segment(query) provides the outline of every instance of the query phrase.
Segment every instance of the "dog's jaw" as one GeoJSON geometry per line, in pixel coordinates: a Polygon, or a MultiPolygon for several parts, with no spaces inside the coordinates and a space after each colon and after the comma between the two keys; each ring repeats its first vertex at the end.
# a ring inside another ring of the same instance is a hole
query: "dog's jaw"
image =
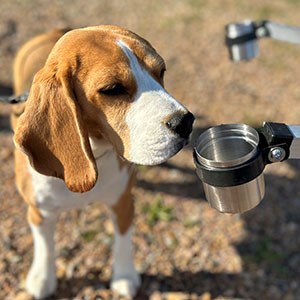
{"type": "Polygon", "coordinates": [[[176,100],[141,66],[133,52],[127,44],[120,40],[117,42],[128,58],[130,67],[135,79],[137,87],[136,93],[130,108],[127,113],[126,122],[129,129],[130,141],[130,145],[129,160],[134,163],[146,165],[155,165],[163,162],[175,154],[185,145],[187,141],[169,130],[165,124],[167,119],[173,114],[178,113],[187,114],[187,109],[176,100]]]}

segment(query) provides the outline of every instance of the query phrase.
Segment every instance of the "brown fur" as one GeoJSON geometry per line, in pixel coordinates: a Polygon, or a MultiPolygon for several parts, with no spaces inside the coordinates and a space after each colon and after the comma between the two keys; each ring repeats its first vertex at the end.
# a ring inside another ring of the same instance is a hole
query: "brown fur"
{"type": "MultiPolygon", "coordinates": [[[[129,107],[131,97],[135,92],[136,88],[134,79],[128,69],[128,62],[119,48],[115,47],[106,47],[120,37],[127,42],[134,51],[146,69],[150,70],[154,78],[162,84],[161,70],[165,68],[163,60],[156,52],[149,43],[132,32],[112,26],[101,26],[72,31],[65,35],[66,30],[55,30],[32,39],[21,48],[16,57],[14,67],[15,94],[20,94],[30,89],[30,95],[26,104],[15,105],[12,117],[12,122],[15,133],[15,142],[18,147],[15,151],[16,173],[16,181],[21,194],[29,206],[28,213],[29,222],[38,225],[42,220],[39,210],[35,205],[30,175],[27,167],[29,163],[38,171],[43,174],[62,178],[70,190],[82,192],[90,190],[94,185],[97,179],[97,170],[88,140],[88,135],[99,138],[104,137],[114,145],[121,158],[127,156],[129,140],[128,130],[123,120],[129,107]],[[128,93],[113,103],[98,92],[102,88],[114,84],[116,80],[122,82],[125,86],[130,87],[128,93]],[[108,30],[111,34],[107,35],[108,30]]],[[[132,222],[134,210],[131,189],[134,183],[135,174],[133,171],[126,189],[113,209],[120,233],[125,233],[132,222]]],[[[129,167],[127,162],[120,158],[120,168],[129,167]]]]}
{"type": "Polygon", "coordinates": [[[28,205],[28,221],[36,225],[40,224],[42,220],[40,213],[35,206],[33,191],[33,187],[31,181],[31,176],[28,171],[28,161],[26,155],[19,150],[15,150],[15,165],[16,183],[18,188],[21,195],[28,205]]]}
{"type": "Polygon", "coordinates": [[[27,154],[34,169],[45,175],[58,177],[64,180],[66,184],[71,191],[88,191],[93,187],[97,179],[97,171],[94,158],[88,140],[88,135],[81,114],[79,107],[74,98],[67,75],[63,75],[58,79],[52,79],[54,75],[43,69],[36,75],[24,113],[20,118],[15,136],[15,140],[21,147],[23,151],[27,154]]]}
{"type": "MultiPolygon", "coordinates": [[[[14,63],[13,69],[14,81],[14,91],[15,95],[19,95],[25,92],[29,92],[32,82],[34,75],[43,67],[50,52],[57,41],[62,35],[68,31],[68,29],[57,29],[47,33],[39,35],[33,38],[22,46],[19,50],[15,58],[14,63]]],[[[25,104],[21,103],[13,106],[12,123],[13,128],[17,127],[16,126],[16,122],[18,117],[24,110],[25,104]]]]}
{"type": "MultiPolygon", "coordinates": [[[[21,47],[17,54],[14,64],[14,93],[17,95],[21,94],[30,90],[32,80],[36,72],[43,67],[50,52],[56,42],[67,30],[54,30],[48,33],[40,35],[32,39],[21,47]]],[[[15,157],[15,164],[16,184],[21,195],[28,205],[28,221],[33,224],[37,225],[41,223],[42,219],[39,211],[35,206],[31,176],[28,170],[28,164],[29,164],[27,156],[21,151],[15,147],[14,155],[15,157]]],[[[13,129],[16,128],[18,118],[23,112],[26,104],[22,104],[14,105],[11,120],[13,129]]]]}
{"type": "Polygon", "coordinates": [[[135,184],[136,174],[135,170],[133,170],[130,176],[130,179],[126,188],[126,189],[121,196],[117,204],[112,207],[113,211],[115,214],[118,227],[119,231],[121,234],[125,234],[129,228],[133,221],[134,215],[134,200],[132,194],[132,188],[135,184]]]}

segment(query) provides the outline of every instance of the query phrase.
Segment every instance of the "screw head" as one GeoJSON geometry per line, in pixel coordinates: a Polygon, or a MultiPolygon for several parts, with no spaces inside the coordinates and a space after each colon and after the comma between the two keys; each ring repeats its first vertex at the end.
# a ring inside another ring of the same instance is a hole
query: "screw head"
{"type": "Polygon", "coordinates": [[[259,37],[265,37],[267,35],[267,31],[266,28],[262,27],[258,28],[256,31],[256,35],[259,37]]]}
{"type": "Polygon", "coordinates": [[[279,147],[273,147],[275,148],[271,148],[268,155],[268,159],[272,162],[279,162],[283,160],[286,154],[286,152],[283,148],[279,147]]]}

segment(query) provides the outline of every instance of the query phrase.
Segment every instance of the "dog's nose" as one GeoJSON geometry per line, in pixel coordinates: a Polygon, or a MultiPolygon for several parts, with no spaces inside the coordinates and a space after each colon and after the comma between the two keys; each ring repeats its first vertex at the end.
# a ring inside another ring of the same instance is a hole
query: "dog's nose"
{"type": "Polygon", "coordinates": [[[188,138],[192,130],[193,123],[195,118],[194,117],[192,113],[189,112],[185,114],[179,113],[181,114],[175,114],[171,117],[169,121],[166,122],[166,126],[171,130],[176,133],[183,138],[188,138]]]}

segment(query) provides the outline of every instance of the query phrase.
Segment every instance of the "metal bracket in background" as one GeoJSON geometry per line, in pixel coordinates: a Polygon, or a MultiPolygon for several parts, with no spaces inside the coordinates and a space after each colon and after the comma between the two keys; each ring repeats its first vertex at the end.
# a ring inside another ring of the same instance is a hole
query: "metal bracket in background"
{"type": "Polygon", "coordinates": [[[270,37],[270,33],[266,25],[269,21],[265,20],[261,21],[255,22],[250,21],[246,21],[242,23],[233,23],[226,25],[226,35],[225,42],[228,47],[230,47],[234,45],[238,45],[243,44],[250,41],[265,37],[270,37]]]}
{"type": "Polygon", "coordinates": [[[276,23],[268,20],[264,20],[260,21],[246,21],[235,23],[231,23],[226,26],[226,38],[225,43],[229,50],[230,56],[233,61],[250,60],[258,55],[258,46],[257,39],[260,39],[266,37],[285,42],[296,44],[300,44],[300,27],[296,26],[291,26],[283,24],[276,23]]]}

